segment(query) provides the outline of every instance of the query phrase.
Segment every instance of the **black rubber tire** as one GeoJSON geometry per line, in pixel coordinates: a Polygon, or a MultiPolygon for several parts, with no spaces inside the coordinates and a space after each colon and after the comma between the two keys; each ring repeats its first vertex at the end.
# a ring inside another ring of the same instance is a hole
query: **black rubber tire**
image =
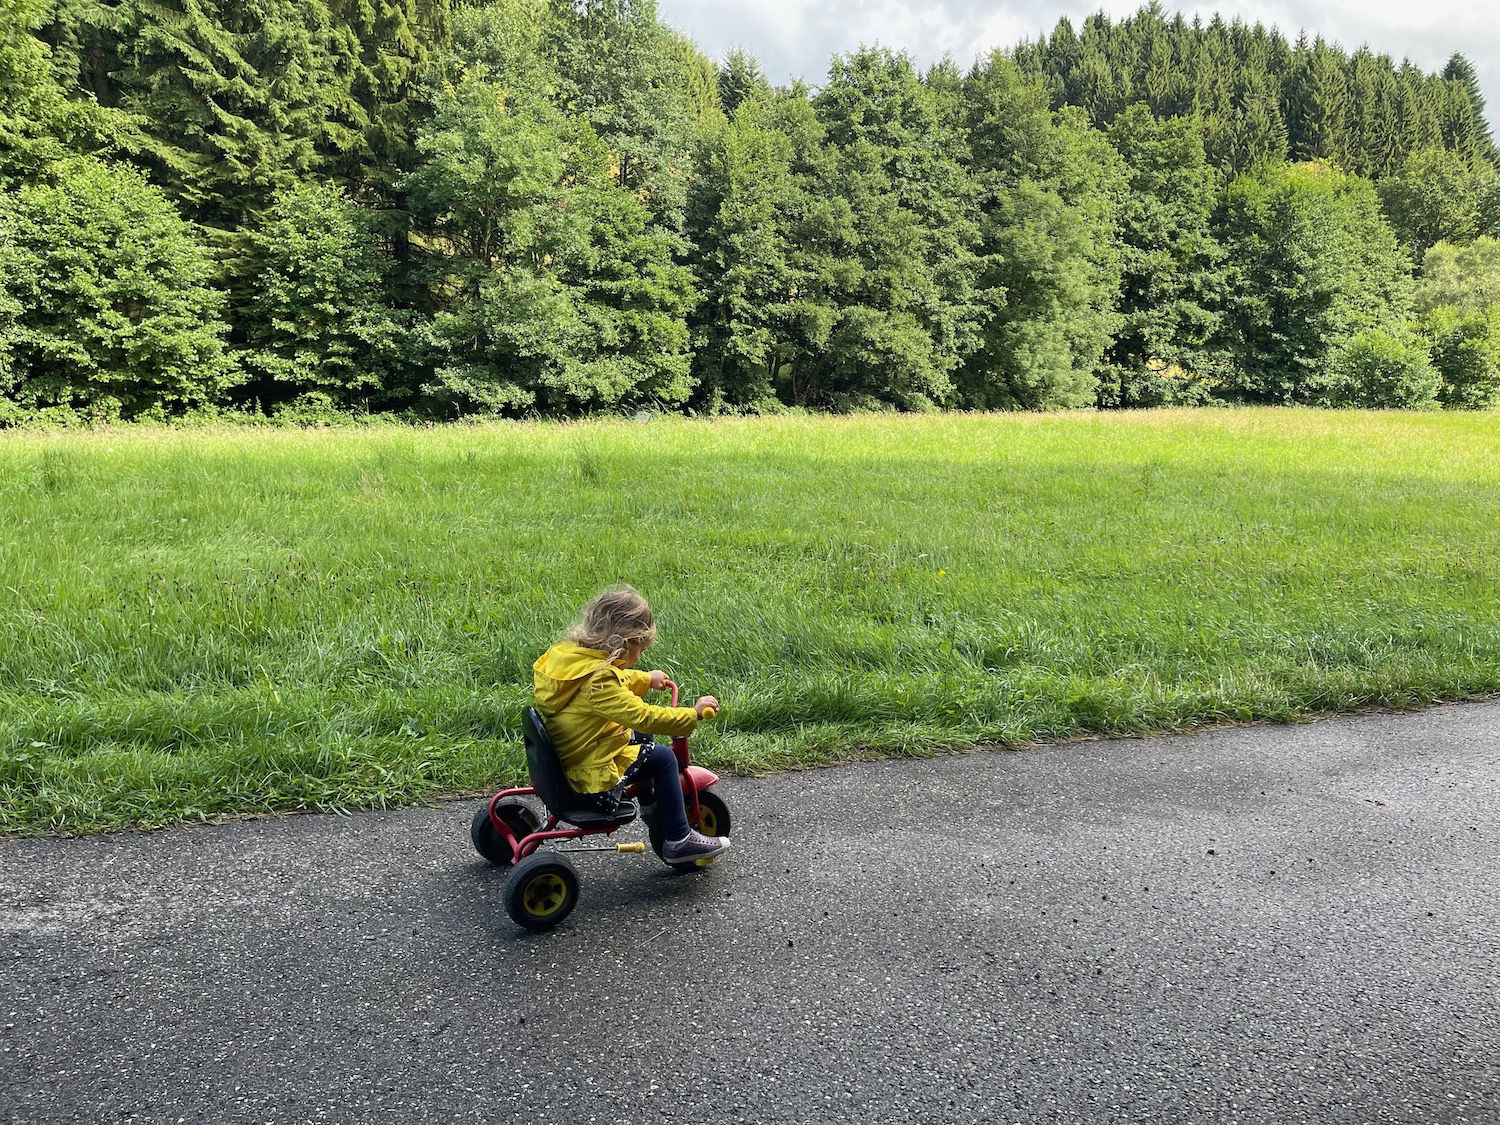
{"type": "Polygon", "coordinates": [[[540,932],[550,930],[563,921],[576,906],[579,898],[579,880],[571,862],[561,853],[543,850],[529,855],[514,867],[505,885],[505,911],[515,923],[531,931],[540,932]]]}
{"type": "MultiPolygon", "coordinates": [[[[475,813],[471,823],[471,839],[476,850],[482,857],[497,865],[509,867],[514,861],[511,845],[494,827],[489,815],[489,802],[485,801],[475,813]]],[[[540,827],[540,820],[532,809],[518,798],[504,798],[497,804],[497,814],[518,838],[528,835],[540,827]]]]}
{"type": "MultiPolygon", "coordinates": [[[[731,831],[731,818],[727,804],[715,793],[710,790],[701,790],[698,796],[700,815],[699,823],[691,826],[708,836],[729,836],[731,831]]],[[[654,820],[647,830],[653,852],[665,862],[663,854],[665,839],[654,820]]],[[[696,865],[689,864],[680,866],[685,870],[694,869],[696,865]]]]}

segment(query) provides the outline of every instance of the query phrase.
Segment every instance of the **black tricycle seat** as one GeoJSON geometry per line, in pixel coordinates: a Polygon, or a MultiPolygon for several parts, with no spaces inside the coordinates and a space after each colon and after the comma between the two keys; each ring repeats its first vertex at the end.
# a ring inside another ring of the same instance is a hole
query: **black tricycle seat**
{"type": "Polygon", "coordinates": [[[530,778],[536,795],[556,818],[584,829],[609,829],[619,827],[635,819],[638,814],[636,802],[623,799],[612,813],[603,813],[593,800],[596,795],[578,793],[568,781],[539,711],[533,707],[524,709],[522,720],[523,737],[530,778]]]}

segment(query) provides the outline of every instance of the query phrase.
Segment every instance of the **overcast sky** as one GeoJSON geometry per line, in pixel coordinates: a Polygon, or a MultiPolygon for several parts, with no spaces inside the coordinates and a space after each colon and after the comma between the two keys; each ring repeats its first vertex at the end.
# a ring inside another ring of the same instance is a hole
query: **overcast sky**
{"type": "MultiPolygon", "coordinates": [[[[826,76],[830,55],[874,44],[908,52],[924,67],[949,52],[963,68],[994,47],[1009,48],[1023,39],[1036,39],[1066,14],[1077,28],[1088,14],[1101,10],[1117,21],[1137,12],[1144,2],[1049,3],[1044,0],[1018,0],[1009,4],[967,0],[658,0],[659,18],[689,35],[705,53],[718,60],[732,46],[749,50],[775,85],[802,77],[817,86],[826,76]]],[[[1461,51],[1476,68],[1486,102],[1485,114],[1493,129],[1500,110],[1500,26],[1489,0],[1234,0],[1218,5],[1175,5],[1163,0],[1164,10],[1209,19],[1213,13],[1278,27],[1292,41],[1302,29],[1338,43],[1349,53],[1364,45],[1399,62],[1404,56],[1427,72],[1440,69],[1454,51],[1461,51]]]]}

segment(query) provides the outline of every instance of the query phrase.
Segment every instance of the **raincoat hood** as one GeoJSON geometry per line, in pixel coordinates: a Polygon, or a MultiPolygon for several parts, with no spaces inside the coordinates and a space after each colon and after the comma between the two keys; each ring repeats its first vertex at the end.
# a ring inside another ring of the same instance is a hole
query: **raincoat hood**
{"type": "Polygon", "coordinates": [[[610,664],[607,651],[584,647],[572,642],[561,642],[548,649],[533,665],[536,707],[546,716],[555,715],[571,702],[585,682],[594,674],[610,664]]]}

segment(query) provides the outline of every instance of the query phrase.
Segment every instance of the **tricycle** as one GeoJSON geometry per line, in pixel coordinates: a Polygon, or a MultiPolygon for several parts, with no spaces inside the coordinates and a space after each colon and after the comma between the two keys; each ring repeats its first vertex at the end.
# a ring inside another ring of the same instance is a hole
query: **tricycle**
{"type": "MultiPolygon", "coordinates": [[[[625,789],[623,797],[611,811],[604,811],[592,795],[576,793],[568,781],[541,716],[535,708],[524,709],[521,723],[531,785],[500,790],[474,813],[470,835],[477,853],[496,865],[510,868],[504,895],[505,909],[514,922],[531,931],[548,931],[562,922],[578,903],[580,883],[570,855],[582,852],[645,853],[645,842],[618,843],[611,846],[559,846],[589,837],[612,835],[639,817],[639,802],[650,780],[639,779],[625,789]],[[546,817],[539,817],[529,797],[543,804],[546,817]]],[[[685,806],[690,826],[707,836],[729,836],[731,824],[728,806],[711,788],[720,780],[713,772],[692,763],[688,736],[677,736],[669,743],[677,759],[685,806]]],[[[650,847],[662,861],[665,841],[654,824],[647,827],[650,847]]],[[[678,704],[678,686],[668,679],[672,707],[678,704]]],[[[698,867],[712,863],[712,857],[695,862],[698,867]]],[[[708,707],[702,717],[712,719],[715,711],[708,707]]]]}

